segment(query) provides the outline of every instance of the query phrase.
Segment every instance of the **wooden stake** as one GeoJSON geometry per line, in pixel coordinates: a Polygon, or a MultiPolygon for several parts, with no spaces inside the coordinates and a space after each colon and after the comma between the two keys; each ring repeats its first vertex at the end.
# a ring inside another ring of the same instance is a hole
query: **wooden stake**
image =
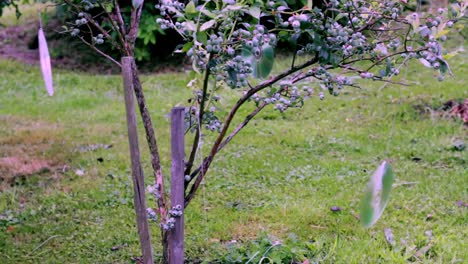
{"type": "Polygon", "coordinates": [[[134,205],[138,230],[142,252],[143,260],[143,264],[154,264],[154,262],[151,241],[147,218],[145,194],[144,176],[140,161],[140,157],[135,109],[132,66],[133,62],[133,57],[123,57],[121,61],[122,63],[122,73],[124,88],[124,92],[129,143],[130,156],[131,158],[132,174],[134,189],[134,205]]]}
{"type": "Polygon", "coordinates": [[[169,233],[168,242],[169,240],[169,264],[180,264],[184,263],[184,189],[184,158],[185,154],[184,147],[184,107],[174,107],[171,112],[171,156],[172,160],[171,173],[171,208],[178,207],[182,210],[182,215],[178,217],[175,217],[175,226],[169,233]]]}

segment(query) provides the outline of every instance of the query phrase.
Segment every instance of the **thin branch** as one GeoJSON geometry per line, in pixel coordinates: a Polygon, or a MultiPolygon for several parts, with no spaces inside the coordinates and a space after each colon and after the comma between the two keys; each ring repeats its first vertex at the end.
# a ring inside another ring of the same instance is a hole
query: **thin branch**
{"type": "Polygon", "coordinates": [[[142,9],[144,5],[144,1],[142,1],[139,7],[136,10],[132,5],[130,28],[127,35],[126,36],[127,43],[129,43],[129,46],[127,51],[133,53],[128,55],[133,55],[135,43],[137,37],[139,26],[142,10],[142,9]]]}
{"type": "Polygon", "coordinates": [[[267,104],[265,102],[261,102],[258,107],[247,116],[242,123],[240,123],[232,133],[228,136],[226,138],[219,146],[218,151],[219,151],[235,137],[250,121],[251,119],[257,115],[260,111],[264,109],[267,104]]]}
{"type": "MultiPolygon", "coordinates": [[[[202,88],[203,90],[201,99],[200,104],[198,120],[199,126],[196,127],[196,131],[192,147],[188,161],[187,161],[185,170],[184,175],[189,175],[191,171],[198,147],[201,132],[200,129],[201,123],[203,118],[206,98],[207,94],[209,77],[210,75],[210,63],[212,56],[210,52],[208,59],[208,63],[206,64],[206,68],[204,73],[203,86],[202,88]]],[[[187,181],[186,184],[186,188],[188,184],[188,182],[187,181]]]]}
{"type": "MultiPolygon", "coordinates": [[[[193,166],[193,163],[195,159],[196,154],[198,147],[200,135],[200,131],[199,126],[195,126],[195,134],[193,142],[192,149],[190,153],[188,161],[186,163],[186,167],[184,173],[184,175],[189,175],[193,166]]],[[[185,182],[185,187],[187,187],[188,183],[189,182],[185,182]]]]}
{"type": "Polygon", "coordinates": [[[377,32],[394,32],[399,31],[407,28],[405,27],[400,27],[398,28],[393,28],[383,29],[373,28],[372,31],[377,32]]]}
{"type": "Polygon", "coordinates": [[[198,175],[195,180],[189,192],[185,198],[185,208],[190,203],[199,187],[213,159],[218,152],[219,151],[219,147],[223,140],[225,136],[236,113],[239,109],[251,96],[267,87],[268,87],[288,76],[293,73],[301,70],[318,62],[319,60],[317,55],[315,57],[304,63],[300,65],[296,66],[277,75],[269,79],[262,82],[249,91],[242,97],[238,100],[231,110],[227,117],[222,129],[215,142],[208,157],[204,159],[199,169],[197,169],[198,175]]]}
{"type": "Polygon", "coordinates": [[[294,83],[298,82],[302,80],[310,77],[314,77],[317,78],[314,74],[310,73],[305,73],[301,72],[303,73],[299,74],[293,78],[292,78],[291,82],[294,83]]]}
{"type": "Polygon", "coordinates": [[[123,44],[123,49],[128,57],[131,53],[129,49],[128,44],[125,40],[125,37],[127,34],[124,21],[123,20],[122,14],[118,0],[114,0],[114,4],[115,10],[114,14],[116,17],[116,19],[119,24],[120,31],[119,37],[121,37],[121,41],[123,44]]]}
{"type": "MultiPolygon", "coordinates": [[[[112,37],[104,28],[102,28],[100,24],[95,20],[93,18],[90,14],[86,13],[85,12],[85,17],[89,23],[90,23],[95,27],[103,34],[106,39],[110,40],[111,44],[118,49],[122,49],[122,48],[112,37]]],[[[81,9],[80,7],[74,4],[69,0],[64,0],[65,3],[73,7],[77,10],[80,11],[81,9]]]]}
{"type": "Polygon", "coordinates": [[[114,0],[115,14],[116,12],[117,21],[119,24],[119,25],[122,35],[126,35],[127,34],[121,11],[120,6],[118,2],[118,0],[114,0]]]}
{"type": "Polygon", "coordinates": [[[297,45],[294,50],[293,57],[291,65],[291,68],[293,68],[295,63],[298,50],[297,49],[297,45]]]}
{"type": "Polygon", "coordinates": [[[77,10],[81,10],[81,8],[77,5],[68,0],[64,0],[64,2],[68,5],[73,7],[77,10]]]}
{"type": "Polygon", "coordinates": [[[409,37],[410,31],[411,33],[412,26],[409,26],[407,31],[405,35],[404,44],[404,50],[408,50],[408,46],[407,44],[409,40],[408,35],[409,37]]]}
{"type": "MultiPolygon", "coordinates": [[[[187,206],[193,198],[215,155],[247,124],[241,123],[236,130],[231,133],[226,140],[223,141],[226,132],[229,127],[232,120],[238,109],[254,94],[297,71],[301,70],[318,62],[318,58],[316,56],[315,58],[303,64],[286,71],[274,77],[259,84],[249,91],[241,98],[238,101],[233,107],[227,118],[225,123],[212,148],[209,156],[205,158],[199,168],[193,171],[191,175],[191,179],[196,179],[185,199],[185,206],[187,206]]],[[[292,82],[296,82],[309,77],[317,77],[312,74],[299,74],[292,82]]],[[[401,51],[382,58],[373,65],[374,66],[389,57],[390,57],[407,52],[408,51],[401,51]]],[[[377,81],[392,83],[402,85],[406,85],[408,84],[382,79],[374,79],[377,81]]],[[[339,65],[338,67],[346,69],[351,69],[348,61],[347,63],[339,65]]],[[[366,72],[359,69],[352,69],[353,70],[359,72],[366,72]]],[[[250,119],[243,121],[248,123],[250,119]]],[[[416,53],[421,50],[415,50],[416,53]]]]}
{"type": "MultiPolygon", "coordinates": [[[[263,102],[247,116],[246,117],[243,122],[239,124],[236,128],[220,145],[218,149],[218,152],[223,148],[241,131],[250,121],[254,117],[269,104],[267,104],[263,102]]],[[[195,176],[200,172],[201,168],[201,166],[200,166],[190,174],[190,179],[194,179],[195,176]]],[[[188,182],[185,187],[186,189],[188,186],[188,182]]],[[[206,162],[206,157],[205,159],[203,162],[206,162]]]]}
{"type": "Polygon", "coordinates": [[[85,40],[82,36],[79,36],[79,38],[82,42],[90,47],[98,53],[109,60],[115,64],[120,68],[121,68],[121,64],[109,55],[105,53],[99,49],[94,45],[85,40]]]}
{"type": "MultiPolygon", "coordinates": [[[[391,84],[395,84],[403,86],[410,86],[406,83],[402,82],[393,81],[389,79],[375,78],[374,78],[371,80],[385,82],[386,84],[390,83],[391,84]]],[[[383,89],[386,85],[384,85],[384,87],[379,88],[379,91],[383,89]]],[[[390,76],[389,78],[391,78],[390,76]]]]}
{"type": "Polygon", "coordinates": [[[355,32],[363,32],[365,30],[370,28],[382,20],[382,18],[377,19],[373,21],[371,20],[375,17],[373,17],[374,14],[372,13],[369,18],[367,22],[360,28],[355,32]]]}
{"type": "MultiPolygon", "coordinates": [[[[390,54],[381,58],[374,63],[366,69],[367,72],[380,63],[388,58],[393,57],[397,55],[403,54],[408,52],[407,50],[403,50],[398,52],[390,54]]],[[[425,47],[411,52],[415,52],[415,53],[429,49],[425,47]]],[[[349,64],[348,62],[347,64],[349,64]]]]}
{"type": "MultiPolygon", "coordinates": [[[[108,18],[112,26],[112,29],[116,32],[121,43],[121,48],[120,46],[121,51],[125,46],[125,42],[122,33],[119,29],[119,27],[111,15],[106,9],[104,5],[99,1],[98,2],[98,3],[101,8],[108,18]]],[[[120,12],[118,15],[120,16],[120,12]]],[[[115,2],[117,2],[116,0],[115,2]]]]}
{"type": "MultiPolygon", "coordinates": [[[[391,80],[391,79],[395,74],[393,71],[388,78],[388,82],[384,83],[380,89],[379,87],[379,91],[380,91],[385,88],[388,83],[393,83],[389,81],[391,80]]],[[[407,57],[406,57],[404,61],[401,63],[397,69],[399,72],[400,70],[406,63],[410,58],[409,56],[407,57]]],[[[398,83],[398,82],[395,84],[405,85],[403,86],[408,86],[407,84],[403,83],[398,83]]]]}

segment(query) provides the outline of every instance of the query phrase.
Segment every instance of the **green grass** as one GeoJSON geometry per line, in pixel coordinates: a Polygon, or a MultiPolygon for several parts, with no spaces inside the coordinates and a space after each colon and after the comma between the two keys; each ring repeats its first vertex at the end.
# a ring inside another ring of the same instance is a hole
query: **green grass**
{"type": "MultiPolygon", "coordinates": [[[[451,98],[467,98],[466,79],[468,72],[466,54],[451,62],[456,77],[439,83],[430,71],[417,66],[405,73],[413,85],[407,87],[390,85],[378,92],[381,83],[365,82],[362,89],[351,88],[338,97],[328,97],[323,101],[313,98],[307,101],[305,107],[281,114],[269,109],[260,115],[217,157],[203,187],[186,212],[186,256],[191,259],[217,263],[244,262],[253,256],[256,264],[262,255],[281,262],[292,254],[299,260],[309,258],[311,262],[336,263],[405,263],[409,260],[424,263],[465,263],[468,259],[466,251],[466,207],[458,207],[456,201],[467,201],[467,151],[455,151],[450,147],[456,139],[468,140],[466,129],[462,123],[429,111],[422,115],[416,106],[440,106],[451,98]],[[388,205],[382,217],[372,229],[363,229],[356,216],[359,212],[359,202],[370,174],[385,159],[391,159],[397,180],[388,205]],[[383,228],[392,228],[397,245],[391,248],[385,241],[383,228]],[[428,244],[430,248],[416,259],[412,256],[428,244]],[[329,209],[338,205],[343,211],[335,213],[329,209]],[[432,240],[428,241],[426,231],[432,231],[432,240]],[[282,243],[269,249],[276,240],[282,243]]],[[[3,183],[0,195],[0,259],[5,263],[129,263],[139,252],[137,232],[135,227],[123,100],[120,76],[94,76],[57,70],[54,72],[56,95],[47,97],[38,67],[27,66],[11,61],[0,61],[0,155],[5,156],[26,155],[31,158],[50,161],[54,170],[13,180],[13,186],[3,183]],[[82,152],[79,147],[93,144],[111,144],[113,148],[82,152]],[[78,169],[85,170],[85,175],[79,176],[74,172],[78,169]]],[[[186,74],[161,74],[143,77],[144,86],[156,127],[165,173],[169,175],[169,123],[167,116],[172,106],[185,103],[191,92],[185,85],[191,78],[186,74]]],[[[152,175],[142,134],[140,138],[146,176],[152,175]]],[[[152,230],[155,254],[160,255],[157,225],[153,224],[152,230]]],[[[234,102],[236,92],[226,91],[223,101],[226,107],[234,102]]],[[[205,155],[209,150],[211,137],[206,138],[203,149],[205,155]]],[[[245,116],[249,112],[244,108],[239,117],[245,116]]]]}

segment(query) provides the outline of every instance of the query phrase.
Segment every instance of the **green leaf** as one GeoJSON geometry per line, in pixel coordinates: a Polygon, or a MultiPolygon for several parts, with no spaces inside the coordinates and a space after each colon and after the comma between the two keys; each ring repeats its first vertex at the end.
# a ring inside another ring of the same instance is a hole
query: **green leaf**
{"type": "Polygon", "coordinates": [[[238,4],[234,5],[228,5],[226,8],[226,10],[233,11],[237,11],[243,9],[243,6],[238,4]]]}
{"type": "Polygon", "coordinates": [[[193,1],[191,1],[186,5],[185,9],[185,13],[188,14],[196,14],[197,12],[195,5],[193,1]]]}
{"type": "Polygon", "coordinates": [[[148,34],[143,37],[143,41],[145,45],[148,45],[149,43],[154,44],[156,43],[156,38],[154,34],[148,34]]]}
{"type": "Polygon", "coordinates": [[[261,16],[261,10],[260,8],[256,6],[251,6],[249,10],[249,14],[253,17],[259,20],[261,16]]]}
{"type": "Polygon", "coordinates": [[[446,74],[447,73],[451,76],[453,76],[453,74],[447,61],[444,60],[443,57],[438,57],[438,61],[440,64],[440,71],[442,74],[446,74]]]}
{"type": "Polygon", "coordinates": [[[182,47],[181,52],[185,52],[184,53],[190,50],[190,47],[191,49],[194,45],[194,43],[192,42],[186,42],[188,43],[184,44],[183,49],[182,47]]]}
{"type": "Polygon", "coordinates": [[[208,39],[206,32],[202,32],[198,31],[200,32],[196,32],[196,38],[197,42],[202,43],[204,45],[208,44],[207,43],[207,39],[208,39]]]}
{"type": "Polygon", "coordinates": [[[204,8],[203,7],[200,11],[204,14],[210,18],[214,19],[215,18],[217,17],[216,14],[215,14],[208,10],[204,8]]]}
{"type": "Polygon", "coordinates": [[[393,65],[390,59],[391,58],[387,59],[386,67],[385,72],[386,72],[385,76],[386,76],[390,75],[392,71],[393,65]]]}
{"type": "Polygon", "coordinates": [[[274,50],[272,46],[266,44],[261,47],[260,54],[254,54],[254,52],[251,48],[245,47],[244,48],[242,53],[244,58],[251,63],[252,69],[252,73],[254,77],[263,79],[267,77],[270,73],[273,67],[274,61],[274,50]]]}
{"type": "Polygon", "coordinates": [[[343,18],[348,17],[348,13],[340,13],[335,17],[335,21],[338,21],[343,18]]]}
{"type": "Polygon", "coordinates": [[[394,175],[390,164],[385,161],[384,160],[378,168],[373,174],[368,184],[367,189],[361,203],[361,222],[364,227],[368,228],[374,225],[376,221],[380,218],[388,202],[392,185],[394,179],[394,175]]]}
{"type": "Polygon", "coordinates": [[[186,21],[186,25],[189,30],[192,31],[197,31],[197,26],[194,22],[189,20],[190,21],[186,21]]]}
{"type": "Polygon", "coordinates": [[[289,40],[289,42],[290,42],[292,46],[296,47],[297,45],[298,39],[300,38],[301,34],[299,33],[296,33],[292,34],[289,40]]]}
{"type": "Polygon", "coordinates": [[[206,22],[201,25],[200,30],[201,31],[205,31],[210,28],[214,26],[216,24],[216,20],[210,20],[206,22]]]}
{"type": "Polygon", "coordinates": [[[257,65],[256,70],[256,76],[259,78],[266,78],[272,70],[274,62],[274,50],[272,46],[268,45],[264,45],[263,48],[261,57],[257,65]]]}
{"type": "Polygon", "coordinates": [[[329,56],[330,54],[326,48],[321,48],[319,52],[319,56],[320,62],[323,62],[328,64],[329,62],[329,56]]]}

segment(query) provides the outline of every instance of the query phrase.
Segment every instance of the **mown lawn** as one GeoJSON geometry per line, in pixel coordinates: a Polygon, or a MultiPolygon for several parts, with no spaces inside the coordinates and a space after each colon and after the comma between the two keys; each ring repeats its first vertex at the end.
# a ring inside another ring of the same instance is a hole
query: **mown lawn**
{"type": "MultiPolygon", "coordinates": [[[[217,158],[200,192],[186,212],[186,254],[190,262],[223,263],[259,263],[262,256],[279,263],[291,258],[302,262],[309,258],[310,263],[466,263],[468,176],[466,150],[455,150],[454,144],[468,141],[466,126],[439,110],[447,100],[467,98],[466,79],[468,72],[466,53],[451,61],[455,77],[439,83],[428,69],[417,66],[401,73],[411,81],[409,87],[390,85],[381,90],[382,83],[362,82],[362,89],[349,88],[337,98],[329,96],[322,102],[315,97],[308,100],[303,109],[294,109],[284,114],[268,109],[252,122],[217,158]],[[385,159],[392,160],[396,179],[390,202],[378,223],[370,229],[363,229],[358,219],[360,199],[370,174],[385,159]],[[384,228],[391,228],[396,243],[393,247],[385,239],[384,228]],[[329,209],[334,205],[342,208],[338,213],[329,209]]],[[[54,70],[56,96],[47,97],[38,68],[4,60],[0,63],[0,171],[2,178],[0,197],[0,263],[131,263],[139,254],[138,236],[135,226],[123,99],[120,76],[101,76],[54,70]],[[13,178],[6,173],[37,165],[44,168],[39,173],[13,178]]],[[[192,78],[189,74],[168,73],[143,77],[144,87],[155,122],[166,176],[170,168],[168,113],[173,105],[184,105],[191,91],[185,84],[192,78]]],[[[226,90],[222,100],[225,112],[234,101],[236,92],[226,90]]],[[[146,175],[150,184],[150,166],[142,134],[141,138],[146,175]]],[[[155,254],[160,257],[157,226],[154,222],[152,230],[155,254]]],[[[208,152],[211,138],[208,134],[203,145],[203,152],[208,152]]],[[[245,108],[240,115],[244,116],[249,112],[245,108]]]]}

